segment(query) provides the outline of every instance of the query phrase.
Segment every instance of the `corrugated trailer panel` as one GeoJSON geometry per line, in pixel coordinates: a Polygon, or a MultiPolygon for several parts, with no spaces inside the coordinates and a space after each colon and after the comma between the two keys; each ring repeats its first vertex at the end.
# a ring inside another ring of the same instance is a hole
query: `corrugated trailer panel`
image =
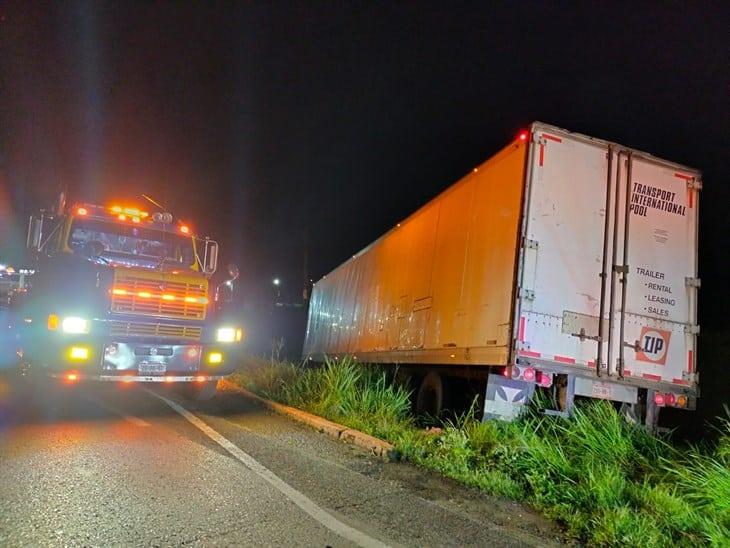
{"type": "Polygon", "coordinates": [[[506,364],[510,359],[512,312],[514,300],[515,266],[527,148],[526,143],[518,140],[490,159],[367,248],[315,284],[310,305],[304,354],[320,360],[325,355],[354,354],[363,361],[387,363],[506,364]]]}

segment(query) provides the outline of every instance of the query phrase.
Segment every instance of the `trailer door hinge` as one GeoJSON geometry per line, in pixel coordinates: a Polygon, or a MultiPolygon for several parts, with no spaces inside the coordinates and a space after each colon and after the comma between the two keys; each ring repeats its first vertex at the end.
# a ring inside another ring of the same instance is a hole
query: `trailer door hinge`
{"type": "Polygon", "coordinates": [[[693,178],[694,179],[691,179],[687,180],[687,188],[690,189],[698,190],[698,191],[703,189],[702,180],[693,178]]]}
{"type": "Polygon", "coordinates": [[[538,248],[538,241],[526,238],[523,241],[523,247],[526,249],[533,249],[537,250],[538,248]]]}
{"type": "Polygon", "coordinates": [[[534,290],[532,290],[524,288],[520,288],[519,293],[519,297],[528,300],[534,300],[535,298],[535,294],[534,290]]]}
{"type": "Polygon", "coordinates": [[[698,290],[701,286],[701,278],[685,277],[685,285],[688,287],[698,288],[698,290]]]}
{"type": "Polygon", "coordinates": [[[694,335],[699,335],[700,333],[700,325],[696,324],[685,324],[684,329],[684,333],[694,335]]]}

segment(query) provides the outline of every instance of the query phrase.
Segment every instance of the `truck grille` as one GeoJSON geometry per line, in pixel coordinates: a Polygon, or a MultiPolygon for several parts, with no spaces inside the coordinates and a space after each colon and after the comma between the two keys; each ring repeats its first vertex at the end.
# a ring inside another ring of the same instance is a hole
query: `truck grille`
{"type": "Polygon", "coordinates": [[[165,338],[182,340],[199,341],[201,337],[202,328],[198,326],[186,326],[170,325],[150,323],[138,323],[118,321],[111,321],[109,331],[110,337],[146,337],[165,338]]]}
{"type": "Polygon", "coordinates": [[[112,300],[111,307],[112,312],[128,313],[169,318],[201,320],[205,318],[208,301],[207,296],[207,280],[192,276],[182,277],[169,275],[165,277],[160,273],[116,270],[115,274],[114,283],[111,293],[112,300]]]}

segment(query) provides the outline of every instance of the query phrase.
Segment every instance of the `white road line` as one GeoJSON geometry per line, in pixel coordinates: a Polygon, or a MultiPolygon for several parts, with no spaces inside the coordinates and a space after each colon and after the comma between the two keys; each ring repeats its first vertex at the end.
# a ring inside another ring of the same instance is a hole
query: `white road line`
{"type": "Polygon", "coordinates": [[[84,394],[82,397],[91,402],[121,417],[125,420],[139,427],[149,427],[151,424],[137,417],[125,413],[121,410],[109,404],[87,394],[84,394]]]}
{"type": "Polygon", "coordinates": [[[342,537],[362,547],[373,548],[383,548],[387,545],[340,521],[305,495],[288,484],[241,449],[189,411],[176,403],[150,390],[149,393],[160,399],[210,438],[221,446],[253,472],[278,490],[301,509],[328,529],[342,537]]]}

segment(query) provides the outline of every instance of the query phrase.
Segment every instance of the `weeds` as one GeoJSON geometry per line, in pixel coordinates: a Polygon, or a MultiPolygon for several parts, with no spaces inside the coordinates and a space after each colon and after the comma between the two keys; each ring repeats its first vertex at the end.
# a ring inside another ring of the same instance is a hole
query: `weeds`
{"type": "Polygon", "coordinates": [[[494,495],[526,501],[564,524],[571,535],[590,544],[660,546],[671,544],[686,546],[730,546],[730,410],[720,424],[721,434],[717,448],[678,448],[626,421],[608,402],[597,401],[577,406],[570,420],[542,415],[539,402],[520,419],[512,423],[476,421],[474,409],[444,424],[438,435],[420,429],[410,413],[409,393],[393,381],[384,370],[347,360],[327,362],[320,368],[273,362],[240,372],[233,380],[266,397],[313,412],[392,442],[407,460],[494,495]]]}

